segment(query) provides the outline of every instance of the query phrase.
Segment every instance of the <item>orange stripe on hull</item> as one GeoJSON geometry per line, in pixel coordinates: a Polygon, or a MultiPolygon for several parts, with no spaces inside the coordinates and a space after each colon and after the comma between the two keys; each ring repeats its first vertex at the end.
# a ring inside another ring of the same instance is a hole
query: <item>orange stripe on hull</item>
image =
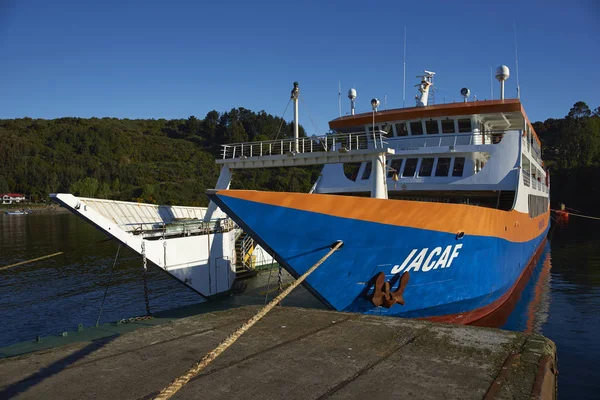
{"type": "Polygon", "coordinates": [[[397,226],[403,226],[455,234],[461,232],[470,235],[497,237],[513,242],[527,242],[539,236],[547,227],[549,220],[549,211],[535,218],[531,218],[526,214],[515,211],[505,211],[469,205],[380,199],[335,195],[235,190],[218,191],[218,196],[225,196],[259,203],[346,218],[397,226]]]}

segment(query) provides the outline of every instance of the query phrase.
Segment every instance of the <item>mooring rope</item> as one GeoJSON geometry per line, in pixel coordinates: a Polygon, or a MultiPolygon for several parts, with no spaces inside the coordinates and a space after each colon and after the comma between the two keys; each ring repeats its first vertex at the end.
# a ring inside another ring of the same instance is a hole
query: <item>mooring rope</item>
{"type": "Polygon", "coordinates": [[[55,253],[36,258],[24,261],[1,267],[0,266],[0,270],[3,270],[30,263],[57,256],[65,253],[63,252],[58,252],[56,253],[55,253]]]}
{"type": "Polygon", "coordinates": [[[343,245],[343,241],[338,241],[330,250],[330,251],[300,277],[291,285],[233,333],[230,335],[214,349],[208,353],[197,363],[184,374],[174,380],[155,397],[156,400],[164,400],[169,399],[176,393],[195,376],[199,373],[215,359],[228,348],[243,334],[278,304],[296,287],[301,283],[328,258],[343,245]]]}
{"type": "Polygon", "coordinates": [[[121,246],[121,244],[119,244],[115,257],[110,273],[108,282],[105,291],[101,305],[97,319],[95,326],[97,327],[99,326],[99,322],[100,320],[107,295],[109,287],[111,283],[114,270],[118,257],[121,246]]]}
{"type": "Polygon", "coordinates": [[[75,251],[81,248],[112,240],[112,238],[109,238],[84,245],[74,249],[68,250],[63,251],[50,254],[36,258],[19,262],[5,266],[0,267],[0,271],[12,268],[18,266],[31,263],[42,260],[54,257],[68,252],[75,251]]]}
{"type": "Polygon", "coordinates": [[[291,97],[290,100],[288,102],[281,118],[282,120],[279,126],[278,130],[276,134],[275,140],[277,140],[281,131],[281,129],[285,121],[284,117],[291,102],[291,97]]]}
{"type": "MultiPolygon", "coordinates": [[[[585,215],[568,212],[569,217],[570,216],[574,216],[591,219],[596,220],[600,220],[600,217],[589,216],[585,215]]],[[[551,211],[560,212],[564,212],[563,210],[559,210],[551,209],[551,211]]]]}

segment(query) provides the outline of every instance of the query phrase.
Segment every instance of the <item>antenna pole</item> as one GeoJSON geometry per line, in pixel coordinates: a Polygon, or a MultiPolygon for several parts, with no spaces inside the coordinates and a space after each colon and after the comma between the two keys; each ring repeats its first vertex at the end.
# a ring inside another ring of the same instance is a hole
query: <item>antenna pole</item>
{"type": "Polygon", "coordinates": [[[517,42],[516,23],[516,21],[514,21],[514,32],[515,48],[516,68],[517,89],[517,98],[520,99],[520,93],[519,74],[518,57],[517,42]]]}
{"type": "Polygon", "coordinates": [[[404,59],[403,66],[404,64],[403,73],[403,109],[405,106],[405,102],[406,82],[406,25],[404,28],[404,59]]]}
{"type": "Polygon", "coordinates": [[[342,82],[338,81],[338,100],[339,114],[340,119],[342,115],[341,108],[341,83],[342,82]]]}

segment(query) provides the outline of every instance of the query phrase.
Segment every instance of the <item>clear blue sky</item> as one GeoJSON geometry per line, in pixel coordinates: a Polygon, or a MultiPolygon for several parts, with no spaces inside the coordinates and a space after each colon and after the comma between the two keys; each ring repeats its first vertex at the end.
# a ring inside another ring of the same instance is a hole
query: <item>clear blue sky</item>
{"type": "MultiPolygon", "coordinates": [[[[358,90],[357,110],[370,110],[370,98],[387,96],[387,108],[402,107],[403,33],[407,27],[407,105],[414,105],[416,75],[426,68],[436,72],[437,102],[460,100],[459,88],[466,86],[480,99],[490,98],[490,69],[504,63],[511,68],[511,77],[507,83],[507,97],[516,97],[516,76],[513,25],[516,21],[522,101],[532,121],[564,116],[576,101],[583,100],[592,108],[600,106],[600,1],[420,1],[410,5],[403,1],[214,1],[140,1],[0,0],[0,118],[55,118],[64,116],[138,118],[202,118],[212,109],[222,112],[238,106],[282,116],[294,81],[299,81],[304,102],[300,104],[301,122],[310,134],[327,131],[327,121],[338,116],[338,80],[342,86],[342,113],[350,110],[346,94],[352,85],[358,90]]],[[[494,80],[494,95],[499,93],[498,83],[494,80]]],[[[289,121],[293,116],[290,108],[285,116],[289,121]]]]}

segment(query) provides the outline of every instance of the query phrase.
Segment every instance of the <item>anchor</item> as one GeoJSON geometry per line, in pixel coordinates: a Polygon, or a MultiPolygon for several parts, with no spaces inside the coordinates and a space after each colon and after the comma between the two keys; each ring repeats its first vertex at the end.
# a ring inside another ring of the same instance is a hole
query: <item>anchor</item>
{"type": "Polygon", "coordinates": [[[385,273],[381,272],[375,276],[374,291],[371,298],[372,303],[377,307],[382,306],[386,308],[389,308],[395,304],[399,304],[404,305],[405,302],[403,296],[404,289],[408,283],[410,276],[408,272],[404,272],[401,276],[397,274],[388,281],[386,281],[385,273]],[[391,289],[397,280],[399,280],[398,288],[392,291],[391,289]]]}

